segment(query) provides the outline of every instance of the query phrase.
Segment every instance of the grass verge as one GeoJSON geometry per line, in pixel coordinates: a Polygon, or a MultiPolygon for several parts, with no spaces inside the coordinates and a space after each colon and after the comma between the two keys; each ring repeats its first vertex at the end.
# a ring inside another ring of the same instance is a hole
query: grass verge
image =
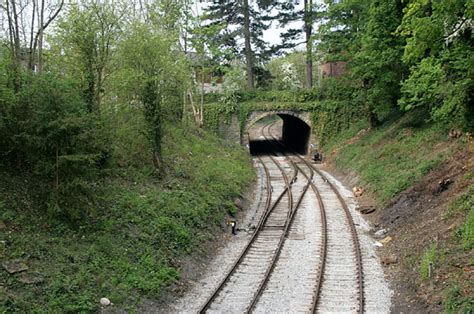
{"type": "Polygon", "coordinates": [[[363,123],[357,124],[346,130],[323,147],[326,155],[335,155],[335,163],[338,168],[353,171],[360,176],[360,184],[370,191],[380,203],[385,204],[394,197],[407,188],[445,160],[452,152],[447,144],[446,127],[438,124],[428,124],[420,122],[416,116],[408,115],[401,119],[391,122],[371,131],[357,135],[358,131],[367,125],[363,123]]]}
{"type": "MultiPolygon", "coordinates": [[[[159,297],[164,288],[180,278],[180,264],[190,253],[200,249],[203,242],[211,239],[218,233],[220,224],[229,211],[235,211],[233,200],[255,179],[248,155],[237,146],[230,145],[202,131],[167,125],[163,148],[165,169],[161,179],[157,179],[152,166],[133,162],[129,164],[111,167],[108,174],[94,184],[98,196],[96,214],[91,220],[81,225],[72,226],[47,216],[44,206],[44,187],[47,183],[3,169],[0,178],[0,222],[0,261],[20,260],[28,265],[28,271],[12,275],[0,269],[0,312],[93,312],[98,310],[100,297],[105,297],[128,310],[133,310],[142,297],[159,297]],[[41,279],[38,283],[26,284],[23,279],[26,275],[33,275],[41,279]]],[[[131,133],[117,135],[120,153],[125,161],[127,143],[137,144],[138,140],[131,133]]]]}

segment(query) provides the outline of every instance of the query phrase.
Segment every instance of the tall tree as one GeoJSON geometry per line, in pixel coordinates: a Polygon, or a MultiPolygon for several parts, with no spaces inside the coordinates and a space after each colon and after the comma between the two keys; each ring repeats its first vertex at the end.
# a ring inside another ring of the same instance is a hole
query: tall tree
{"type": "Polygon", "coordinates": [[[34,18],[35,14],[34,10],[36,7],[37,11],[36,13],[38,16],[38,29],[35,36],[34,41],[31,42],[30,51],[29,66],[31,70],[35,57],[37,51],[38,72],[41,73],[43,66],[43,51],[44,31],[58,15],[62,9],[64,4],[64,0],[61,0],[57,8],[53,8],[53,13],[49,17],[45,19],[45,12],[47,4],[46,5],[45,0],[41,0],[41,5],[38,5],[35,0],[33,1],[32,26],[32,30],[31,34],[33,34],[34,25],[34,18]]]}
{"type": "Polygon", "coordinates": [[[302,21],[304,25],[300,28],[295,28],[291,27],[281,34],[282,44],[274,48],[277,49],[293,49],[301,44],[305,44],[306,58],[306,71],[305,88],[313,88],[313,28],[316,21],[317,7],[313,0],[304,0],[304,5],[302,11],[297,8],[298,2],[286,1],[274,1],[279,13],[274,17],[278,20],[281,27],[286,27],[291,24],[297,22],[302,21]]]}
{"type": "Polygon", "coordinates": [[[368,9],[366,29],[360,39],[360,49],[355,52],[349,63],[357,79],[362,81],[362,85],[364,89],[369,120],[372,125],[376,125],[388,117],[391,112],[396,106],[396,102],[399,96],[399,83],[402,77],[404,70],[401,60],[403,45],[403,40],[394,34],[401,21],[403,6],[402,1],[386,0],[372,0],[368,9]]]}
{"type": "Polygon", "coordinates": [[[267,59],[271,51],[268,47],[268,43],[263,40],[263,31],[269,29],[270,25],[269,19],[270,19],[269,13],[272,1],[264,0],[253,2],[247,0],[221,1],[213,1],[205,10],[204,14],[205,26],[214,28],[219,27],[221,31],[217,33],[213,39],[224,50],[228,51],[228,61],[236,56],[244,56],[246,61],[247,83],[248,88],[252,90],[255,86],[254,73],[256,63],[267,59]],[[239,44],[239,38],[243,39],[244,45],[242,48],[239,44]]]}
{"type": "Polygon", "coordinates": [[[312,88],[313,84],[313,56],[312,52],[313,48],[312,41],[313,17],[313,0],[304,0],[304,27],[305,31],[306,51],[306,88],[312,88]]]}
{"type": "Polygon", "coordinates": [[[326,61],[347,61],[361,48],[361,38],[367,26],[368,10],[371,1],[363,0],[347,0],[343,1],[325,0],[326,4],[323,8],[318,19],[321,23],[316,37],[319,41],[317,48],[325,57],[326,61]]]}
{"type": "Polygon", "coordinates": [[[250,13],[249,0],[243,0],[243,6],[244,24],[243,33],[244,31],[245,51],[246,66],[247,76],[247,86],[250,90],[254,88],[254,78],[253,65],[254,67],[253,55],[251,45],[250,17],[250,13]]]}
{"type": "Polygon", "coordinates": [[[70,65],[75,68],[81,74],[83,81],[84,99],[88,105],[91,112],[99,112],[106,79],[109,75],[111,70],[110,64],[114,50],[114,46],[118,40],[121,33],[122,18],[126,12],[125,7],[115,4],[114,5],[96,2],[80,5],[74,5],[69,8],[66,15],[59,23],[59,29],[58,44],[66,53],[70,65]]]}
{"type": "Polygon", "coordinates": [[[431,117],[437,120],[461,122],[466,129],[474,130],[474,109],[472,105],[474,97],[474,58],[472,53],[474,46],[473,32],[474,6],[472,1],[466,0],[434,0],[430,1],[412,0],[407,3],[398,32],[405,41],[403,60],[406,65],[410,67],[410,74],[401,87],[402,96],[399,103],[403,110],[410,110],[416,108],[423,108],[428,111],[431,117]]]}

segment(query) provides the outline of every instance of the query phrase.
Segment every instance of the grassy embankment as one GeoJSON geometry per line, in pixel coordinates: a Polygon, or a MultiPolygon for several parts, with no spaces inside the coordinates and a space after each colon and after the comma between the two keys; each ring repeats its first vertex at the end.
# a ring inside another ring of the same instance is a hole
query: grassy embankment
{"type": "Polygon", "coordinates": [[[82,312],[97,311],[100,297],[107,297],[115,304],[133,309],[142,297],[158,297],[164,288],[180,278],[180,260],[193,252],[199,251],[202,244],[215,236],[226,215],[236,210],[233,201],[254,178],[249,158],[244,151],[202,131],[167,125],[163,144],[164,174],[158,179],[152,166],[142,160],[149,160],[147,143],[139,129],[141,122],[129,117],[120,122],[121,126],[114,133],[114,149],[113,164],[95,185],[97,194],[96,213],[91,220],[78,225],[71,225],[48,216],[45,206],[45,186],[51,183],[39,181],[34,175],[19,175],[7,169],[1,169],[0,180],[0,261],[17,260],[25,262],[29,269],[21,274],[9,275],[5,270],[0,270],[0,312],[82,312]],[[42,282],[34,284],[26,284],[19,282],[24,275],[38,275],[42,282]]]}
{"type": "MultiPolygon", "coordinates": [[[[336,167],[344,172],[350,172],[358,176],[360,183],[382,208],[393,206],[402,192],[417,184],[438,184],[429,180],[438,170],[445,169],[448,177],[455,174],[450,173],[450,164],[458,164],[463,169],[462,174],[455,178],[455,186],[440,196],[435,196],[429,193],[425,196],[429,203],[431,198],[440,197],[438,210],[432,224],[428,223],[422,234],[430,233],[426,238],[418,239],[415,230],[423,221],[417,221],[417,211],[428,210],[431,205],[423,204],[419,207],[409,209],[415,220],[412,225],[398,226],[399,235],[411,245],[404,248],[400,237],[400,244],[391,242],[388,246],[399,246],[398,251],[401,255],[400,269],[415,269],[415,276],[408,276],[414,287],[420,287],[416,293],[427,295],[428,302],[433,301],[438,293],[445,312],[467,312],[474,307],[474,288],[470,271],[474,266],[472,251],[474,247],[474,171],[472,167],[473,145],[466,136],[452,140],[448,136],[448,127],[439,124],[427,123],[415,114],[409,114],[366,132],[359,132],[368,126],[363,122],[353,126],[330,140],[323,148],[327,156],[334,161],[336,167]],[[435,279],[428,278],[428,265],[431,261],[435,266],[435,279]],[[450,225],[446,230],[437,224],[450,225]],[[457,153],[464,156],[453,161],[457,153]],[[414,252],[408,250],[419,250],[414,252]]],[[[413,195],[415,199],[424,195],[413,195]]]]}

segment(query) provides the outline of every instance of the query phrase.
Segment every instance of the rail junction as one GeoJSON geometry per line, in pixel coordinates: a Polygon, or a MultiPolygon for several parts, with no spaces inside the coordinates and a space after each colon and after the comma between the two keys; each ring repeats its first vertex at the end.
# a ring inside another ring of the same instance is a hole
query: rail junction
{"type": "MultiPolygon", "coordinates": [[[[257,157],[265,172],[267,195],[265,209],[256,229],[249,242],[227,274],[201,307],[199,313],[213,313],[234,312],[239,313],[266,312],[273,307],[276,311],[289,312],[364,312],[364,284],[362,259],[358,235],[350,212],[343,198],[337,189],[326,176],[307,160],[289,148],[281,147],[287,153],[257,157]],[[305,240],[312,245],[303,247],[294,244],[305,240]]],[[[272,135],[272,124],[267,124],[261,128],[262,137],[274,145],[285,145],[272,135]]]]}

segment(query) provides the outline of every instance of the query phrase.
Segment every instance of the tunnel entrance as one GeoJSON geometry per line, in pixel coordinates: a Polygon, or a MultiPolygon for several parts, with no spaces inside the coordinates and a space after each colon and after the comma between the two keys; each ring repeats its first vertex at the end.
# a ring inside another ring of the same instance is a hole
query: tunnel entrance
{"type": "Polygon", "coordinates": [[[307,154],[310,137],[311,129],[309,125],[298,117],[286,114],[275,114],[261,119],[252,126],[249,130],[249,147],[251,155],[263,155],[287,153],[297,153],[303,155],[307,154]],[[266,126],[265,131],[267,138],[264,137],[261,131],[264,126],[266,126]],[[267,133],[271,133],[276,139],[271,138],[267,133]]]}

